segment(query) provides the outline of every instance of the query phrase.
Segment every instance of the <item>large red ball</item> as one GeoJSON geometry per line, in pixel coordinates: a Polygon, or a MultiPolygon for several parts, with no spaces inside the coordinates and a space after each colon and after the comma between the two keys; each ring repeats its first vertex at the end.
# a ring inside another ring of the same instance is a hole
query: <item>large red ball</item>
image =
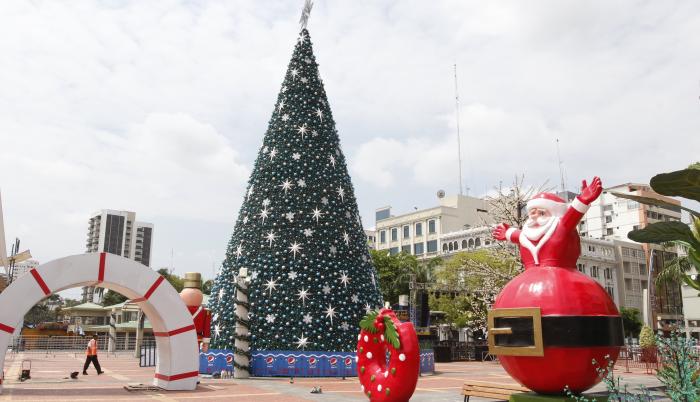
{"type": "MultiPolygon", "coordinates": [[[[544,267],[531,267],[509,282],[497,297],[493,308],[510,308],[539,307],[542,316],[620,316],[619,312],[608,294],[596,281],[572,268],[544,267]]],[[[606,366],[608,360],[616,361],[620,347],[549,347],[545,345],[543,357],[523,356],[499,356],[499,360],[506,371],[521,384],[538,393],[561,394],[566,386],[576,393],[584,391],[598,383],[601,379],[592,363],[594,359],[602,366],[606,366]]]]}

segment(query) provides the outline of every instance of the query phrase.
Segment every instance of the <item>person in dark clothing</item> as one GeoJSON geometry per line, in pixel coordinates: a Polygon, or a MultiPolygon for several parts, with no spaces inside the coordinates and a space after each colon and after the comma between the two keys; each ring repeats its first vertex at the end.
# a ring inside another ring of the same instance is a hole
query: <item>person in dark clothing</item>
{"type": "Polygon", "coordinates": [[[84,366],[83,371],[83,375],[88,375],[87,370],[91,362],[92,362],[98,373],[98,375],[102,374],[103,372],[100,365],[98,360],[97,353],[98,346],[97,344],[98,336],[96,333],[88,343],[86,352],[87,356],[84,366]]]}

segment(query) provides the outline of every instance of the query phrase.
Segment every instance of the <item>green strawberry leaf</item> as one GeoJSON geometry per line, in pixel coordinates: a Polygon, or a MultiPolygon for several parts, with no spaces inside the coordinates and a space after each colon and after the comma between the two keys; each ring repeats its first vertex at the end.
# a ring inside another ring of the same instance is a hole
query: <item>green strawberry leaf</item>
{"type": "Polygon", "coordinates": [[[398,350],[401,346],[397,330],[393,322],[389,316],[384,316],[385,332],[385,337],[388,342],[392,344],[393,347],[398,350]]]}
{"type": "Polygon", "coordinates": [[[370,311],[360,322],[360,328],[374,334],[378,332],[378,330],[375,326],[374,323],[376,318],[378,314],[378,311],[370,311]]]}

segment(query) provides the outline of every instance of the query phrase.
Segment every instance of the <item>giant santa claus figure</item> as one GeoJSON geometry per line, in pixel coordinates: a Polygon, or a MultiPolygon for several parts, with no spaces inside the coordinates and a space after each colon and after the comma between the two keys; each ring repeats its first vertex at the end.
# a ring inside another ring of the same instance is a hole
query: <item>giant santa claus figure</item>
{"type": "Polygon", "coordinates": [[[615,360],[624,341],[620,314],[606,291],[594,280],[577,270],[576,262],[580,254],[580,242],[576,226],[592,202],[602,194],[602,183],[596,176],[590,185],[583,181],[581,193],[569,204],[553,193],[542,193],[535,196],[527,203],[528,218],[521,230],[500,223],[492,233],[497,240],[507,240],[518,245],[525,271],[509,282],[497,297],[489,316],[489,347],[492,354],[497,354],[502,365],[509,374],[523,385],[538,393],[561,394],[567,386],[574,392],[583,392],[601,380],[592,363],[594,359],[603,366],[607,366],[607,359],[615,360]]]}

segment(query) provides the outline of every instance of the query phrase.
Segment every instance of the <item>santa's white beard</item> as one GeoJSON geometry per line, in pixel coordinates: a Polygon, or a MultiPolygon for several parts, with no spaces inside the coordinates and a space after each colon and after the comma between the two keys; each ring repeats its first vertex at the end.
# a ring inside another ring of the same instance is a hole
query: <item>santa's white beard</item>
{"type": "Polygon", "coordinates": [[[548,217],[540,217],[535,219],[529,218],[525,223],[522,229],[522,233],[531,241],[538,241],[548,231],[552,224],[554,224],[556,220],[556,216],[552,216],[548,217]]]}

